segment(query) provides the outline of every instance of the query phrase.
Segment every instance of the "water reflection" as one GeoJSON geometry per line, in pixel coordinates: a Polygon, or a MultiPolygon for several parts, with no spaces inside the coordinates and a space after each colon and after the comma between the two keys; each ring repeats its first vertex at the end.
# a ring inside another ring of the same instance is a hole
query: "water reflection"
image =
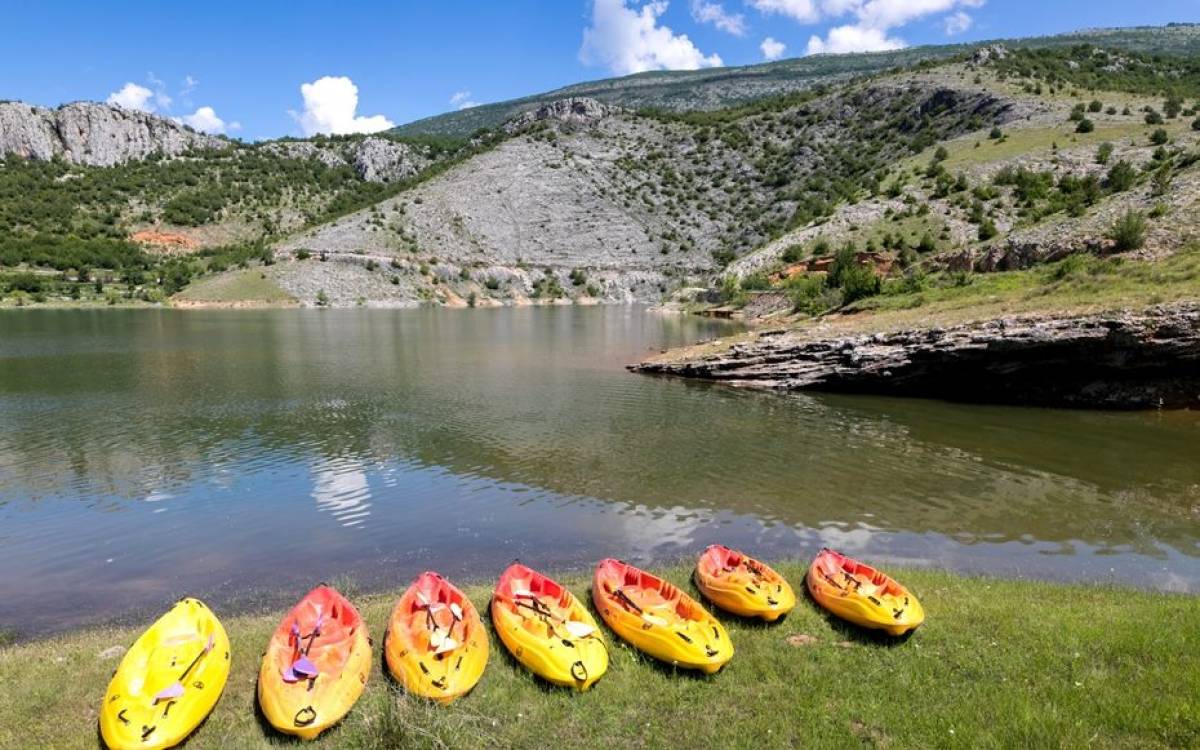
{"type": "Polygon", "coordinates": [[[351,459],[337,461],[327,461],[315,466],[313,470],[313,487],[312,496],[319,510],[329,513],[345,527],[360,526],[370,514],[371,498],[367,473],[361,463],[351,459]]]}
{"type": "Polygon", "coordinates": [[[103,617],[188,591],[230,600],[348,574],[363,582],[390,586],[428,566],[461,576],[489,574],[516,556],[541,565],[575,566],[609,553],[641,561],[683,556],[714,540],[751,546],[765,554],[806,555],[825,543],[867,556],[1007,574],[1117,580],[1167,588],[1200,586],[1200,419],[1194,414],[1100,414],[969,406],[884,398],[774,395],[626,374],[621,366],[657,348],[708,338],[731,330],[721,323],[625,308],[459,311],[40,311],[0,316],[0,614],[0,628],[19,618],[52,628],[78,616],[103,617]]]}

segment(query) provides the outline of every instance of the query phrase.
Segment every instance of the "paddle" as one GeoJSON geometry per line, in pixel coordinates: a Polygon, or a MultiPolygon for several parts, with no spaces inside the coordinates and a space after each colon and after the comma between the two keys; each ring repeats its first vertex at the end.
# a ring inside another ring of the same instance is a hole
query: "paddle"
{"type": "Polygon", "coordinates": [[[185,689],[183,683],[184,680],[201,659],[213,649],[215,643],[214,636],[210,634],[207,643],[203,648],[193,659],[178,677],[176,681],[156,694],[154,698],[155,703],[164,700],[172,700],[178,698],[183,695],[185,689]]]}

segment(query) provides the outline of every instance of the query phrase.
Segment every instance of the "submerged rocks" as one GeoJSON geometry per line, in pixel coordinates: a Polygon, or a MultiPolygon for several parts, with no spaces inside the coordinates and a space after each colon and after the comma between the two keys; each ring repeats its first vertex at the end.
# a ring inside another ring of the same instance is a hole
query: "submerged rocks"
{"type": "Polygon", "coordinates": [[[48,160],[57,156],[74,163],[92,166],[112,166],[154,154],[175,155],[191,149],[229,147],[230,141],[198,132],[171,120],[146,113],[94,102],[78,102],[51,109],[34,106],[20,102],[0,102],[0,157],[11,154],[30,159],[48,160]]]}
{"type": "Polygon", "coordinates": [[[676,375],[766,388],[904,395],[963,401],[1115,409],[1200,408],[1200,303],[1183,303],[1140,310],[1058,317],[1033,316],[1008,318],[947,328],[929,328],[828,339],[811,339],[795,333],[761,338],[689,361],[651,360],[629,368],[637,372],[676,375]]]}

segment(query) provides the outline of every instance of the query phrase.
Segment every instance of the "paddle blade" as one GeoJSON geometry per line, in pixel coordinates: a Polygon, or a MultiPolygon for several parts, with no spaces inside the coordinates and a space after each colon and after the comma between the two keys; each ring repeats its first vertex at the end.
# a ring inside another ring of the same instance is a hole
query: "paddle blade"
{"type": "Polygon", "coordinates": [[[178,681],[160,691],[154,697],[154,702],[177,699],[184,694],[184,686],[179,682],[178,681]]]}

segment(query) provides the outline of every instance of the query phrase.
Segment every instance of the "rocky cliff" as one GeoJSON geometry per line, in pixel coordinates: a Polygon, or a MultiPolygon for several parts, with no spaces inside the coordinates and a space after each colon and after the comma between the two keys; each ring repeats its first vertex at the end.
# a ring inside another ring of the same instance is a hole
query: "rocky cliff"
{"type": "Polygon", "coordinates": [[[764,331],[751,340],[690,359],[661,358],[630,366],[635,372],[674,375],[770,389],[886,394],[978,402],[1123,409],[1200,407],[1200,304],[1193,302],[1141,310],[1060,317],[1033,316],[1007,318],[947,328],[924,328],[832,339],[812,338],[796,332],[764,331]]]}
{"type": "Polygon", "coordinates": [[[225,139],[196,132],[174,121],[150,114],[99,103],[76,102],[53,109],[38,107],[20,102],[0,102],[0,156],[15,154],[22,157],[43,160],[60,157],[69,162],[92,166],[111,166],[158,153],[173,155],[193,148],[224,148],[231,144],[225,139]]]}

